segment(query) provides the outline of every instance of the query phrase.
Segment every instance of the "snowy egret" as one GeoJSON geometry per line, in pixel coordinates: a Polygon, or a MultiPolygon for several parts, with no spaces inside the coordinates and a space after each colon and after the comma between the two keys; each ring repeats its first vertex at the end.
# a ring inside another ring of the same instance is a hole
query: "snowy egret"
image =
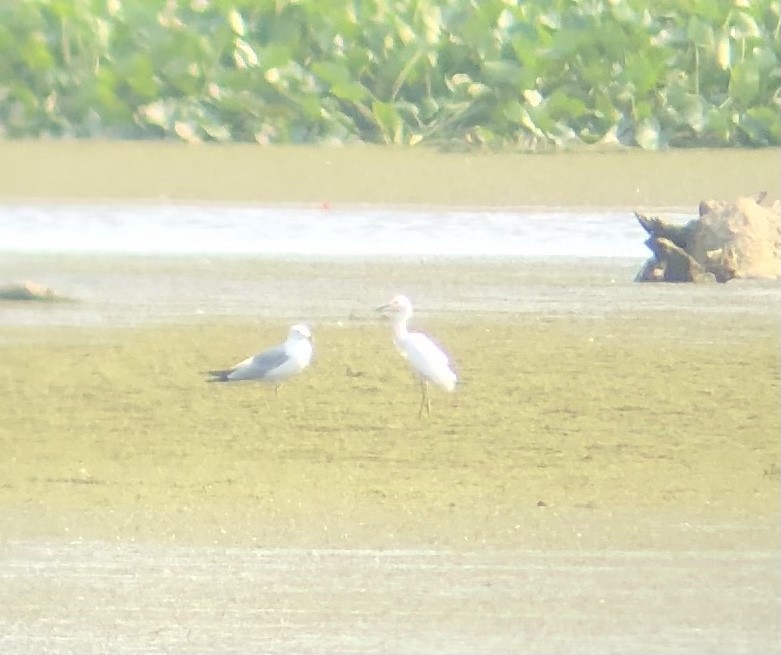
{"type": "Polygon", "coordinates": [[[397,295],[387,304],[377,308],[378,311],[389,311],[394,315],[393,334],[394,343],[399,351],[408,361],[420,380],[422,396],[418,416],[421,417],[425,405],[427,414],[430,414],[430,402],[428,392],[428,382],[432,382],[451,393],[455,388],[457,377],[452,369],[447,356],[429,337],[422,333],[408,330],[407,324],[413,312],[411,302],[406,296],[397,295]]]}
{"type": "Polygon", "coordinates": [[[311,331],[304,325],[296,324],[289,329],[287,338],[284,343],[248,358],[228,369],[212,370],[207,372],[211,377],[208,382],[230,382],[248,380],[259,380],[273,383],[276,391],[284,380],[303,371],[310,363],[313,351],[311,331]]]}

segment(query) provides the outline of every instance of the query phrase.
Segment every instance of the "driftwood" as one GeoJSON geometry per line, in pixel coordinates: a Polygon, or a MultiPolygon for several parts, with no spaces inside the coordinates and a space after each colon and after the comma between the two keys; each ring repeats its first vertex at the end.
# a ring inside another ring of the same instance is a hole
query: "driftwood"
{"type": "Polygon", "coordinates": [[[34,282],[11,283],[0,286],[0,300],[19,301],[45,301],[66,300],[64,298],[51,289],[34,282]]]}
{"type": "Polygon", "coordinates": [[[636,276],[636,281],[695,282],[719,281],[726,282],[734,278],[766,278],[777,279],[781,274],[781,204],[777,201],[771,206],[763,206],[764,193],[755,198],[743,197],[732,203],[712,200],[700,202],[699,217],[683,225],[668,223],[657,217],[651,217],[635,212],[636,219],[649,235],[645,243],[653,253],[636,276]]]}

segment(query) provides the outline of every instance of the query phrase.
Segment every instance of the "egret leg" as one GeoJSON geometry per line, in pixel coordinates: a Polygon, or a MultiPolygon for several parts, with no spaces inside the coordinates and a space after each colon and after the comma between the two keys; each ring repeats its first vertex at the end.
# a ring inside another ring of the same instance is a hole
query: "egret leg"
{"type": "Polygon", "coordinates": [[[427,380],[421,380],[421,389],[422,393],[421,404],[420,403],[418,418],[421,418],[422,416],[424,406],[425,406],[427,415],[430,415],[430,402],[428,394],[428,384],[427,380]]]}
{"type": "Polygon", "coordinates": [[[279,392],[279,387],[280,389],[281,384],[275,384],[274,386],[275,396],[278,396],[279,392]]]}

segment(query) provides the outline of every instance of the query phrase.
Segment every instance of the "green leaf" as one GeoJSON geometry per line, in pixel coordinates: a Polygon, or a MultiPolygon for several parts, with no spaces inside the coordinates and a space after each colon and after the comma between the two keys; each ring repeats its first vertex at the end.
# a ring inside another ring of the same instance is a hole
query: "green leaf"
{"type": "Polygon", "coordinates": [[[387,143],[402,144],[402,120],[392,103],[377,101],[372,102],[372,111],[377,125],[380,129],[383,135],[384,141],[387,143]]]}
{"type": "Polygon", "coordinates": [[[501,111],[502,116],[512,123],[521,124],[528,118],[528,114],[523,104],[515,99],[502,104],[501,111]]]}
{"type": "Polygon", "coordinates": [[[232,7],[228,14],[228,21],[234,34],[240,37],[244,37],[246,33],[246,28],[244,20],[240,12],[233,8],[232,7]]]}
{"type": "Polygon", "coordinates": [[[337,61],[321,61],[313,64],[311,70],[317,77],[331,85],[338,84],[346,84],[351,82],[349,69],[343,64],[337,61]]]}
{"type": "Polygon", "coordinates": [[[438,114],[440,106],[436,99],[430,96],[422,99],[420,105],[420,115],[423,121],[428,121],[438,114]]]}
{"type": "Polygon", "coordinates": [[[695,15],[690,18],[687,27],[687,38],[695,45],[699,47],[713,47],[715,40],[713,27],[695,15]]]}
{"type": "Polygon", "coordinates": [[[368,94],[366,89],[360,84],[356,82],[337,82],[330,87],[330,92],[335,96],[343,100],[354,102],[358,102],[364,100],[368,94]]]}
{"type": "Polygon", "coordinates": [[[674,108],[680,120],[685,124],[689,126],[696,132],[702,131],[705,126],[706,121],[705,116],[705,102],[701,96],[694,94],[687,94],[681,98],[674,108]]]}
{"type": "Polygon", "coordinates": [[[256,50],[260,64],[265,69],[276,68],[280,68],[290,63],[293,58],[293,54],[288,46],[283,43],[275,43],[260,47],[256,50]]]}
{"type": "Polygon", "coordinates": [[[644,53],[631,52],[627,54],[626,62],[624,70],[627,79],[634,87],[638,94],[645,94],[656,87],[658,80],[657,71],[653,64],[644,53]]]}
{"type": "Polygon", "coordinates": [[[522,88],[525,77],[523,69],[516,63],[512,61],[494,60],[482,63],[481,69],[486,83],[496,85],[510,85],[522,88]]]}
{"type": "Polygon", "coordinates": [[[125,78],[128,84],[144,101],[153,99],[157,96],[158,90],[158,86],[155,77],[156,72],[152,61],[149,57],[139,53],[133,60],[132,69],[126,74],[125,78]]]}
{"type": "Polygon", "coordinates": [[[32,32],[21,46],[21,55],[24,61],[29,68],[40,71],[53,69],[55,63],[54,58],[50,52],[47,43],[45,35],[41,32],[32,32]]]}
{"type": "Polygon", "coordinates": [[[748,137],[750,145],[755,146],[765,146],[778,143],[781,138],[781,118],[779,112],[768,107],[750,108],[741,118],[739,125],[740,130],[748,137]]]}
{"type": "Polygon", "coordinates": [[[731,131],[733,127],[732,116],[732,110],[725,108],[711,107],[705,115],[703,132],[709,136],[716,139],[717,144],[726,144],[729,142],[731,131]]]}
{"type": "Polygon", "coordinates": [[[661,132],[659,122],[655,117],[651,117],[640,122],[635,129],[635,140],[640,147],[646,150],[659,150],[661,143],[661,132]]]}
{"type": "Polygon", "coordinates": [[[759,67],[755,61],[746,59],[734,65],[730,72],[730,79],[728,89],[730,97],[743,106],[748,106],[756,97],[759,91],[760,85],[760,80],[759,67]]]}
{"type": "Polygon", "coordinates": [[[238,36],[235,40],[234,59],[237,67],[241,69],[249,68],[257,66],[260,63],[257,55],[252,47],[248,42],[238,36]]]}
{"type": "Polygon", "coordinates": [[[471,83],[467,88],[467,94],[473,98],[480,98],[492,95],[492,88],[484,84],[478,83],[471,83]]]}
{"type": "Polygon", "coordinates": [[[580,98],[571,95],[561,89],[557,89],[546,101],[546,106],[549,113],[557,120],[580,119],[588,110],[586,103],[580,98]]]}

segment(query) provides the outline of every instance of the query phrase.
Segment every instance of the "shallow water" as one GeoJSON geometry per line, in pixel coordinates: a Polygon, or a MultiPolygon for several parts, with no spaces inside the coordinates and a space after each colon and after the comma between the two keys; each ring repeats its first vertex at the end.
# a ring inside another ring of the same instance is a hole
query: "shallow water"
{"type": "Polygon", "coordinates": [[[80,541],[8,542],[0,546],[0,602],[0,651],[9,652],[103,653],[354,652],[606,653],[611,652],[678,653],[777,653],[778,607],[775,553],[706,551],[533,551],[371,550],[224,548],[80,541]]]}
{"type": "Polygon", "coordinates": [[[487,211],[407,208],[387,209],[353,207],[342,209],[234,205],[113,204],[109,205],[26,205],[0,206],[0,252],[79,253],[297,255],[335,256],[416,255],[498,257],[515,256],[558,257],[645,257],[644,233],[630,212],[538,210],[516,211],[487,211]]]}
{"type": "Polygon", "coordinates": [[[648,255],[643,232],[630,213],[614,211],[489,211],[406,208],[384,209],[356,207],[338,210],[288,206],[132,204],[0,206],[0,280],[33,280],[79,302],[34,307],[6,304],[0,312],[0,325],[134,325],[229,316],[271,316],[310,321],[358,319],[399,290],[411,296],[423,311],[562,314],[593,316],[672,309],[729,313],[775,311],[780,299],[778,285],[771,282],[734,282],[728,285],[636,285],[632,280],[648,255]]]}

